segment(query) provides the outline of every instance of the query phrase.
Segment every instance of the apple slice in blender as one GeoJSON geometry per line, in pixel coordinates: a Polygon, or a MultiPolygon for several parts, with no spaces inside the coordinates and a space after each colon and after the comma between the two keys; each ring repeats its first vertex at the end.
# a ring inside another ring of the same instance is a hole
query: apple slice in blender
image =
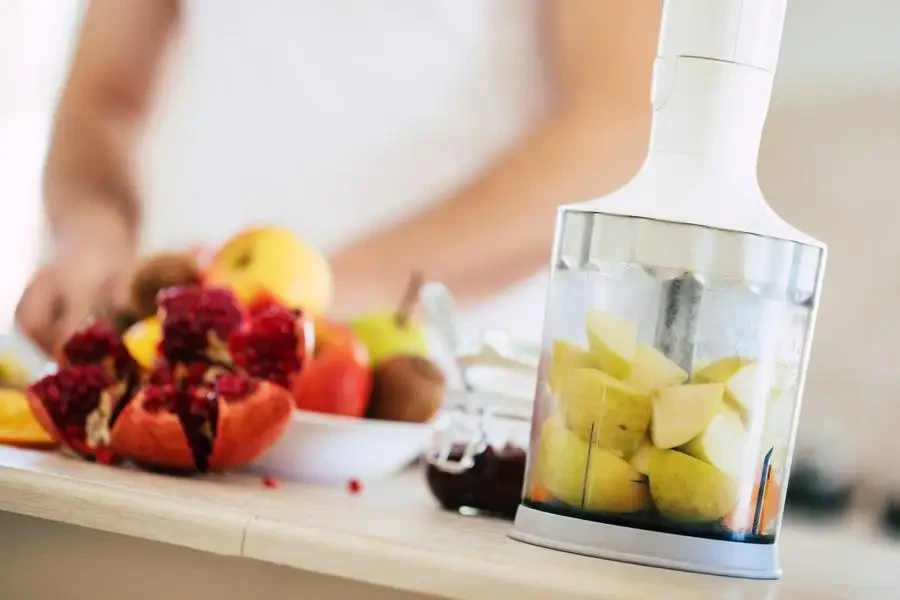
{"type": "Polygon", "coordinates": [[[585,440],[592,440],[595,445],[624,456],[630,456],[639,446],[649,425],[651,417],[651,405],[650,398],[604,372],[593,369],[576,369],[570,376],[560,397],[560,401],[571,429],[585,440]]]}
{"type": "Polygon", "coordinates": [[[715,521],[729,514],[738,502],[738,489],[735,481],[728,475],[701,460],[675,450],[655,450],[651,456],[649,477],[651,494],[655,506],[663,516],[669,519],[682,522],[708,522],[715,521]]]}
{"type": "Polygon", "coordinates": [[[657,349],[646,344],[639,344],[636,350],[630,374],[625,380],[627,384],[640,391],[648,393],[656,389],[670,386],[683,384],[688,378],[688,374],[678,365],[669,359],[657,349]]]}
{"type": "Polygon", "coordinates": [[[597,367],[615,378],[624,379],[628,377],[631,371],[637,348],[637,328],[636,324],[611,313],[596,309],[591,309],[586,316],[586,328],[591,354],[597,367]]]}
{"type": "Polygon", "coordinates": [[[739,411],[745,423],[749,425],[760,410],[765,408],[766,400],[772,392],[773,388],[771,377],[767,377],[760,364],[750,359],[739,357],[729,357],[716,362],[697,373],[693,380],[699,383],[719,382],[725,384],[725,400],[733,407],[739,411]]]}
{"type": "Polygon", "coordinates": [[[564,340],[555,340],[553,346],[548,375],[548,382],[552,391],[559,393],[564,384],[575,369],[582,368],[589,368],[594,366],[594,362],[590,353],[577,345],[564,340]]]}
{"type": "Polygon", "coordinates": [[[629,464],[642,475],[647,476],[649,472],[650,457],[654,449],[653,445],[648,438],[644,438],[639,447],[629,459],[629,464]]]}
{"type": "Polygon", "coordinates": [[[736,479],[742,475],[749,439],[739,414],[734,410],[726,406],[723,410],[714,416],[707,426],[704,431],[678,449],[712,466],[736,479]]]}
{"type": "Polygon", "coordinates": [[[661,389],[652,395],[652,414],[651,437],[653,443],[657,448],[668,449],[685,444],[705,430],[714,416],[722,410],[723,404],[724,385],[720,383],[706,383],[673,386],[661,389]]]}
{"type": "Polygon", "coordinates": [[[541,482],[553,497],[571,506],[604,512],[629,513],[650,508],[650,497],[647,483],[638,471],[621,458],[609,451],[589,446],[587,442],[566,428],[562,420],[553,416],[542,424],[539,446],[538,466],[541,482]]]}

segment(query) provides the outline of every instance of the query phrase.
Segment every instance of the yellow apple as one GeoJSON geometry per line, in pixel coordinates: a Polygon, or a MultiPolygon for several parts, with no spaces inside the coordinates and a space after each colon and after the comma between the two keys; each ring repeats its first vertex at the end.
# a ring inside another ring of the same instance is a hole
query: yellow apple
{"type": "Polygon", "coordinates": [[[123,341],[129,353],[143,368],[150,369],[158,357],[158,346],[162,339],[162,330],[160,320],[154,315],[134,324],[123,334],[123,341]]]}
{"type": "Polygon", "coordinates": [[[637,328],[636,324],[614,314],[597,309],[591,309],[586,316],[586,331],[590,349],[596,366],[615,378],[624,379],[628,377],[631,371],[637,348],[637,328]]]}
{"type": "Polygon", "coordinates": [[[599,447],[624,456],[630,456],[640,445],[651,420],[651,404],[649,396],[639,392],[607,374],[595,369],[576,369],[571,374],[559,398],[570,428],[585,440],[591,440],[599,447]]]}
{"type": "Polygon", "coordinates": [[[575,369],[592,367],[594,362],[589,352],[577,345],[563,340],[555,340],[553,345],[548,372],[548,382],[552,391],[559,393],[567,379],[575,369]]]}
{"type": "Polygon", "coordinates": [[[688,378],[687,372],[656,349],[646,344],[638,344],[630,373],[625,382],[639,391],[648,393],[659,388],[683,384],[688,378]]]}
{"type": "Polygon", "coordinates": [[[734,480],[714,467],[693,457],[674,450],[655,450],[651,456],[649,474],[652,499],[660,513],[668,519],[684,522],[709,522],[717,520],[729,514],[738,502],[738,488],[734,480]]]}
{"type": "Polygon", "coordinates": [[[2,353],[0,356],[0,388],[5,387],[9,387],[19,389],[24,389],[28,384],[28,378],[27,371],[16,356],[10,353],[2,353]]]}
{"type": "Polygon", "coordinates": [[[720,383],[708,383],[671,386],[655,392],[652,397],[652,415],[651,438],[656,448],[669,449],[685,444],[704,431],[715,415],[721,411],[723,404],[724,385],[720,383]]]}
{"type": "Polygon", "coordinates": [[[226,242],[212,259],[205,276],[205,282],[209,285],[223,286],[232,289],[241,302],[248,304],[265,297],[272,297],[291,308],[299,308],[315,315],[322,314],[330,305],[333,293],[332,274],[326,258],[318,251],[288,230],[280,227],[259,227],[239,233],[226,242]]]}
{"type": "Polygon", "coordinates": [[[577,435],[567,429],[561,419],[554,416],[543,423],[539,444],[538,465],[541,482],[553,497],[569,505],[586,509],[607,512],[630,513],[650,508],[650,498],[648,486],[642,475],[624,460],[611,452],[591,446],[577,435]]]}
{"type": "Polygon", "coordinates": [[[678,449],[712,466],[736,479],[741,478],[747,456],[749,437],[739,414],[733,409],[726,407],[711,419],[704,431],[678,449]]]}

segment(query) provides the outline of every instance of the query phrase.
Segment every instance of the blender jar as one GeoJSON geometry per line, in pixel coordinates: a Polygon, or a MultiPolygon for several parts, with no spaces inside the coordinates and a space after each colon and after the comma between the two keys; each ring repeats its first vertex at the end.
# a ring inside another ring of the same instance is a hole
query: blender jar
{"type": "Polygon", "coordinates": [[[518,529],[528,529],[533,535],[512,534],[519,539],[585,553],[686,568],[701,562],[698,571],[733,573],[748,562],[731,551],[736,546],[771,546],[779,531],[818,285],[823,249],[796,242],[702,226],[568,209],[559,213],[525,488],[518,529]],[[688,538],[729,542],[728,548],[706,544],[687,545],[688,538]],[[584,528],[584,522],[618,526],[618,530],[584,528]],[[632,537],[620,544],[615,541],[625,527],[632,537]],[[637,540],[635,532],[649,532],[651,537],[637,540]],[[542,520],[542,514],[569,518],[542,520]]]}

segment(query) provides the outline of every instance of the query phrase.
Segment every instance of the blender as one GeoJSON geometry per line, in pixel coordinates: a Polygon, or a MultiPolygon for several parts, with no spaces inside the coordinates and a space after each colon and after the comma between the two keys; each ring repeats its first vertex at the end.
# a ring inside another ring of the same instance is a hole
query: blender
{"type": "Polygon", "coordinates": [[[559,208],[523,499],[510,537],[532,544],[582,554],[705,573],[765,579],[780,577],[777,541],[826,255],[826,245],[787,224],[767,204],[756,179],[757,158],[779,51],[786,0],[665,0],[652,90],[653,124],[648,156],[633,181],[606,197],[559,208]]]}

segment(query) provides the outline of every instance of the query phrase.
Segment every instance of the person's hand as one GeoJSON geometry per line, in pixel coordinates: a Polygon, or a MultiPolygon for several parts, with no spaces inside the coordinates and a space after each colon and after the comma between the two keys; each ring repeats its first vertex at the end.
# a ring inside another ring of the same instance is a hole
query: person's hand
{"type": "Polygon", "coordinates": [[[79,325],[88,315],[101,313],[122,303],[124,280],[133,258],[133,248],[127,237],[114,231],[87,227],[68,233],[58,245],[51,260],[38,271],[23,293],[16,310],[16,321],[21,330],[49,355],[54,356],[59,346],[79,325]]]}

